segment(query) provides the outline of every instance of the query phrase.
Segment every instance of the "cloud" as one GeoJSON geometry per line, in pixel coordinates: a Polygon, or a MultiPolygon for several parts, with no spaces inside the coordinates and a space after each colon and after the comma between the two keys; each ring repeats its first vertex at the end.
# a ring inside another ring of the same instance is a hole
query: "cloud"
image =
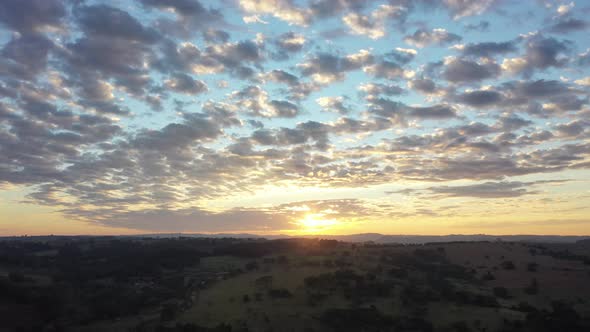
{"type": "Polygon", "coordinates": [[[208,90],[207,86],[203,81],[199,80],[194,80],[191,76],[181,73],[176,74],[168,80],[164,81],[165,86],[169,89],[177,92],[194,95],[206,92],[208,90]]]}
{"type": "Polygon", "coordinates": [[[561,41],[551,37],[546,38],[539,35],[535,35],[527,40],[525,53],[523,57],[515,58],[505,58],[502,64],[502,69],[507,72],[513,74],[523,73],[527,76],[531,76],[534,70],[544,70],[551,67],[563,67],[568,61],[567,54],[570,50],[570,43],[567,41],[561,41]]]}
{"type": "Polygon", "coordinates": [[[301,50],[306,41],[305,36],[301,34],[299,34],[292,32],[288,32],[279,36],[276,43],[283,51],[288,52],[297,52],[301,50]]]}
{"type": "Polygon", "coordinates": [[[311,20],[311,10],[309,9],[297,7],[291,0],[240,0],[239,5],[244,12],[253,15],[271,15],[290,24],[292,24],[304,26],[309,24],[311,20]]]}
{"type": "Polygon", "coordinates": [[[274,39],[274,43],[276,46],[276,54],[273,55],[274,58],[278,60],[284,60],[289,59],[290,56],[302,50],[306,42],[306,39],[304,35],[292,32],[288,32],[282,34],[278,36],[274,39]]]}
{"type": "Polygon", "coordinates": [[[88,6],[77,9],[76,14],[78,17],[78,22],[83,30],[86,34],[99,35],[105,36],[111,38],[119,38],[149,43],[155,42],[160,36],[154,29],[144,27],[139,21],[123,10],[105,5],[96,5],[92,6],[88,6]]]}
{"type": "Polygon", "coordinates": [[[230,34],[227,32],[222,30],[212,29],[208,29],[205,31],[203,31],[202,36],[203,34],[203,38],[206,42],[213,43],[224,43],[228,42],[230,38],[230,34]]]}
{"type": "Polygon", "coordinates": [[[264,24],[268,24],[268,22],[263,20],[257,15],[252,15],[250,16],[245,16],[243,17],[243,21],[248,24],[257,23],[264,24]]]}
{"type": "Polygon", "coordinates": [[[223,16],[219,10],[206,8],[197,0],[140,0],[144,7],[149,9],[154,8],[174,13],[177,16],[175,20],[163,15],[157,20],[155,25],[157,29],[164,33],[184,37],[192,36],[195,32],[208,29],[214,23],[223,23],[223,16]]]}
{"type": "Polygon", "coordinates": [[[561,183],[564,181],[545,181],[531,182],[509,181],[504,181],[500,182],[486,182],[472,185],[454,186],[440,186],[430,187],[425,190],[438,197],[466,197],[484,199],[505,198],[520,197],[526,195],[532,195],[540,193],[536,190],[529,190],[529,187],[540,184],[551,183],[561,183]]]}
{"type": "Polygon", "coordinates": [[[409,87],[414,90],[427,94],[429,94],[434,93],[437,89],[436,84],[433,80],[424,78],[420,79],[414,79],[408,82],[409,87]]]}
{"type": "Polygon", "coordinates": [[[239,106],[251,111],[251,116],[270,117],[278,117],[291,118],[297,116],[299,113],[299,106],[286,100],[271,100],[267,92],[258,86],[248,86],[241,90],[232,93],[232,99],[236,100],[239,106]]]}
{"type": "Polygon", "coordinates": [[[404,89],[398,86],[394,85],[377,83],[367,83],[361,84],[358,88],[358,90],[365,94],[367,99],[372,99],[380,95],[392,96],[396,95],[400,95],[405,93],[404,89]]]}
{"type": "Polygon", "coordinates": [[[275,232],[293,229],[292,221],[285,215],[258,210],[236,209],[216,213],[197,209],[184,209],[180,210],[151,210],[116,212],[111,214],[97,216],[102,224],[109,226],[143,230],[154,232],[226,232],[230,230],[234,232],[275,232]]]}
{"type": "Polygon", "coordinates": [[[31,80],[42,71],[46,68],[49,54],[55,47],[54,43],[49,39],[42,35],[38,34],[26,34],[24,35],[14,35],[10,41],[6,43],[2,49],[2,55],[6,60],[11,61],[14,65],[14,75],[21,79],[27,80],[31,80]]]}
{"type": "Polygon", "coordinates": [[[63,19],[66,14],[66,8],[61,0],[32,1],[6,0],[0,3],[0,22],[14,30],[26,34],[40,32],[47,28],[60,28],[63,23],[63,19]]]}
{"type": "Polygon", "coordinates": [[[438,46],[460,41],[462,38],[461,36],[447,32],[445,29],[439,28],[430,31],[422,29],[416,30],[412,35],[408,35],[404,37],[404,41],[409,44],[416,47],[422,48],[434,44],[438,46]]]}
{"type": "Polygon", "coordinates": [[[471,106],[478,107],[483,107],[498,104],[502,99],[502,95],[496,91],[486,90],[480,90],[468,92],[458,96],[458,100],[463,103],[471,106]]]}
{"type": "Polygon", "coordinates": [[[363,214],[380,218],[439,213],[419,207],[405,214],[386,204],[381,208],[368,201],[353,199],[297,202],[245,209],[234,197],[256,193],[272,186],[314,187],[334,193],[342,189],[360,196],[373,186],[412,181],[435,189],[422,192],[442,197],[518,197],[542,191],[549,183],[520,182],[510,177],[590,168],[588,75],[589,53],[577,29],[587,24],[568,5],[557,14],[553,5],[549,18],[518,20],[509,2],[473,1],[408,1],[380,2],[344,0],[292,1],[288,0],[225,2],[223,8],[214,3],[191,0],[151,0],[107,4],[85,1],[5,1],[0,1],[0,28],[4,36],[0,50],[0,187],[16,186],[28,194],[27,203],[50,206],[68,218],[150,230],[243,231],[292,230],[300,215],[292,210],[305,205],[314,213],[323,213],[330,218],[361,218],[363,214]],[[441,9],[457,20],[444,22],[445,29],[430,29],[416,18],[441,9]],[[483,40],[481,32],[515,20],[505,40],[483,40]],[[393,31],[416,47],[404,48],[381,41],[393,31]],[[208,211],[212,200],[223,200],[226,211],[208,211]],[[236,16],[268,25],[247,25],[240,20],[225,21],[236,16]],[[486,16],[460,21],[464,17],[481,14],[486,16]],[[461,185],[444,182],[462,180],[461,185]]]}
{"type": "Polygon", "coordinates": [[[370,16],[362,15],[355,12],[351,12],[343,17],[342,20],[349,28],[353,34],[364,35],[372,39],[379,39],[385,36],[386,32],[386,25],[389,20],[404,21],[407,13],[406,8],[388,5],[381,5],[372,12],[370,16]]]}
{"type": "Polygon", "coordinates": [[[344,99],[341,95],[337,97],[322,97],[315,100],[324,110],[338,113],[343,114],[350,112],[350,108],[344,104],[344,99]]]}
{"type": "Polygon", "coordinates": [[[272,71],[262,75],[263,79],[285,84],[289,86],[295,86],[299,85],[299,78],[296,76],[292,74],[282,70],[273,69],[272,71]]]}
{"type": "Polygon", "coordinates": [[[584,86],[590,86],[590,76],[588,77],[582,78],[574,81],[576,84],[584,86]]]}
{"type": "Polygon", "coordinates": [[[517,48],[515,42],[511,41],[505,42],[492,42],[472,43],[465,45],[460,45],[453,48],[460,50],[462,54],[466,56],[485,57],[489,57],[498,55],[502,55],[508,53],[516,52],[517,48]]]}
{"type": "Polygon", "coordinates": [[[480,81],[498,76],[500,73],[500,66],[492,62],[487,62],[481,63],[469,60],[457,58],[450,58],[445,60],[444,68],[442,74],[443,78],[454,83],[467,83],[480,81]]]}
{"type": "Polygon", "coordinates": [[[470,23],[465,25],[465,27],[464,27],[466,31],[474,31],[485,32],[489,30],[490,24],[488,21],[483,20],[476,24],[470,23]]]}
{"type": "Polygon", "coordinates": [[[493,0],[444,0],[444,4],[449,10],[454,20],[455,19],[459,19],[464,17],[482,14],[485,11],[493,4],[497,1],[493,0]]]}
{"type": "Polygon", "coordinates": [[[361,50],[355,53],[344,56],[340,56],[328,53],[321,53],[307,58],[305,62],[298,64],[298,66],[304,76],[309,76],[316,82],[320,84],[327,84],[344,79],[346,73],[350,71],[357,70],[373,63],[374,59],[373,55],[368,50],[361,50]]]}
{"type": "Polygon", "coordinates": [[[573,2],[568,3],[570,4],[563,4],[558,6],[556,12],[560,15],[564,15],[568,14],[575,5],[573,2]]]}
{"type": "Polygon", "coordinates": [[[452,106],[443,104],[428,106],[409,106],[402,103],[383,98],[375,98],[370,101],[370,112],[378,116],[388,119],[394,123],[401,125],[405,124],[408,118],[415,118],[423,120],[432,119],[445,119],[457,117],[456,111],[452,106]]]}
{"type": "Polygon", "coordinates": [[[452,118],[457,116],[456,111],[452,106],[446,105],[434,105],[436,106],[424,107],[411,107],[409,115],[413,117],[424,119],[439,119],[452,118]]]}
{"type": "Polygon", "coordinates": [[[572,18],[565,18],[561,19],[550,27],[549,30],[556,33],[566,33],[588,29],[589,25],[586,21],[578,19],[572,18]]]}

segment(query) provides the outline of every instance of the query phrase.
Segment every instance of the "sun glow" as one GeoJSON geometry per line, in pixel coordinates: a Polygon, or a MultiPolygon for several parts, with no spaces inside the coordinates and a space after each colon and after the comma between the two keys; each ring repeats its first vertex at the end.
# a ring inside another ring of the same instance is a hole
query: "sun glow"
{"type": "Polygon", "coordinates": [[[301,227],[300,231],[303,233],[315,233],[324,231],[331,228],[339,223],[336,219],[327,219],[323,218],[325,214],[307,214],[304,218],[296,223],[301,227]]]}

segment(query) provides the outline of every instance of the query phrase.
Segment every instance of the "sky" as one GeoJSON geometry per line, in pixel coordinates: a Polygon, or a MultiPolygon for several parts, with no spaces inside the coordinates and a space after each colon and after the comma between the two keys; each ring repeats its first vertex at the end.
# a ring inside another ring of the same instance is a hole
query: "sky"
{"type": "Polygon", "coordinates": [[[590,235],[590,20],[590,1],[426,0],[235,0],[217,1],[173,0],[101,1],[69,0],[1,0],[0,11],[0,235],[171,233],[344,234],[375,232],[386,234],[535,234],[590,235]]]}

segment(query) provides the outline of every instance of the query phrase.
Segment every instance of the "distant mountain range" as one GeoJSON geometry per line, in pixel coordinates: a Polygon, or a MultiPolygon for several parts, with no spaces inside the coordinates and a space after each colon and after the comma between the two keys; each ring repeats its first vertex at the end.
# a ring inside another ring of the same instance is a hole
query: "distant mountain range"
{"type": "MultiPolygon", "coordinates": [[[[299,238],[311,238],[330,239],[347,242],[372,242],[380,244],[390,243],[409,244],[419,244],[437,242],[454,242],[487,241],[528,242],[559,243],[574,243],[579,241],[583,243],[590,243],[590,236],[569,236],[547,235],[488,235],[484,234],[462,235],[443,235],[439,236],[435,235],[386,235],[378,233],[368,233],[345,235],[310,235],[294,236],[281,234],[277,235],[260,235],[245,233],[218,233],[214,234],[194,233],[156,233],[152,234],[122,235],[118,237],[145,238],[168,238],[185,237],[208,238],[270,239],[299,238]]],[[[6,237],[0,237],[0,239],[23,239],[23,238],[44,240],[61,237],[77,237],[75,236],[68,236],[52,235],[50,236],[6,237]]],[[[80,235],[79,237],[91,237],[88,235],[80,235]]]]}

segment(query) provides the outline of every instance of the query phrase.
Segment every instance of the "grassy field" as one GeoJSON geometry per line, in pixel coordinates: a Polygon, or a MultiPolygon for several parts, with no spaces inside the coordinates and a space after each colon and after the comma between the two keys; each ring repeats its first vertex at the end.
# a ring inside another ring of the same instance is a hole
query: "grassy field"
{"type": "MultiPolygon", "coordinates": [[[[310,306],[304,283],[306,277],[334,271],[338,268],[321,265],[325,260],[339,257],[348,261],[351,269],[362,272],[373,271],[380,265],[379,256],[384,252],[394,255],[411,253],[417,248],[410,246],[382,248],[348,248],[336,250],[327,255],[291,256],[287,265],[264,264],[259,260],[259,269],[217,283],[206,289],[199,291],[196,303],[179,317],[179,321],[192,322],[211,327],[223,322],[228,322],[235,326],[259,327],[261,332],[265,329],[301,331],[307,328],[318,328],[317,315],[327,308],[350,307],[351,303],[338,294],[330,296],[319,305],[310,306]],[[272,288],[288,289],[293,295],[290,299],[271,299],[264,290],[256,285],[256,280],[264,276],[273,276],[272,288]],[[346,250],[349,256],[342,256],[346,250]],[[261,296],[257,301],[256,292],[261,296]],[[244,301],[244,296],[248,297],[249,301],[244,301]]],[[[475,271],[476,278],[480,279],[489,271],[496,279],[477,284],[455,282],[455,287],[472,293],[493,296],[493,287],[505,287],[510,295],[509,299],[499,299],[500,307],[492,308],[469,305],[459,305],[442,301],[429,303],[423,310],[424,315],[439,328],[467,318],[471,326],[483,328],[492,331],[499,329],[504,319],[521,320],[526,316],[523,312],[509,309],[524,301],[540,308],[549,308],[552,301],[563,300],[574,304],[581,313],[588,314],[590,307],[585,299],[590,298],[590,285],[587,281],[590,275],[590,267],[578,261],[569,261],[532,253],[529,245],[504,243],[458,243],[433,245],[435,249],[442,248],[450,262],[475,271]],[[539,294],[533,295],[526,294],[524,290],[531,282],[531,278],[537,278],[539,286],[539,294]],[[509,270],[502,267],[502,262],[511,261],[515,267],[509,270]],[[528,271],[529,263],[536,263],[536,271],[528,271]]],[[[402,305],[399,296],[401,285],[393,291],[394,297],[364,302],[361,306],[375,308],[394,317],[407,314],[415,309],[402,305]]],[[[205,267],[235,267],[248,261],[229,257],[216,257],[202,262],[205,267]]]]}

